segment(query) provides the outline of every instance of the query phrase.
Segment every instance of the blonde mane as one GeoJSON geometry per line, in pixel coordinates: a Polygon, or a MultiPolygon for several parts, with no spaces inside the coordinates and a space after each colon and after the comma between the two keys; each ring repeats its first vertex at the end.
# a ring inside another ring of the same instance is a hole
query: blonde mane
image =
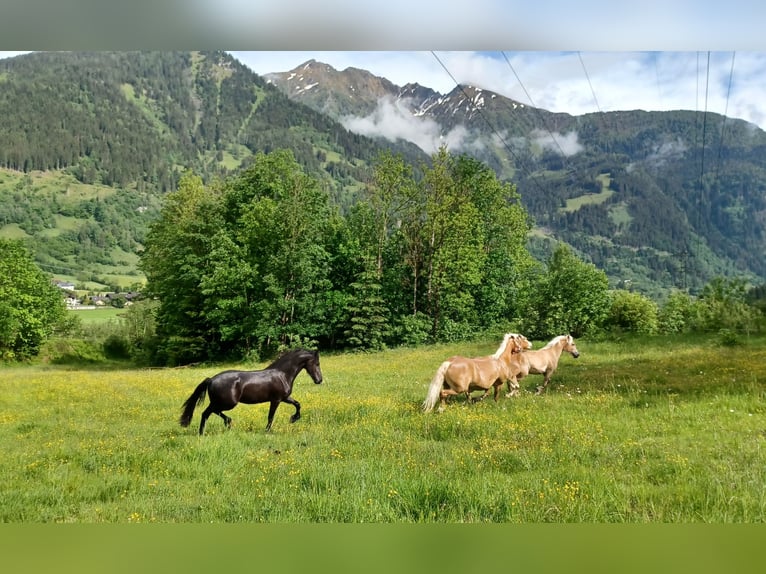
{"type": "Polygon", "coordinates": [[[551,341],[544,346],[543,349],[551,348],[552,347],[559,343],[561,340],[565,339],[569,336],[567,335],[561,335],[554,337],[551,341]]]}
{"type": "Polygon", "coordinates": [[[506,333],[503,340],[501,344],[496,351],[492,356],[493,358],[498,359],[502,356],[506,349],[509,341],[512,338],[518,337],[519,335],[515,333],[506,333]]]}

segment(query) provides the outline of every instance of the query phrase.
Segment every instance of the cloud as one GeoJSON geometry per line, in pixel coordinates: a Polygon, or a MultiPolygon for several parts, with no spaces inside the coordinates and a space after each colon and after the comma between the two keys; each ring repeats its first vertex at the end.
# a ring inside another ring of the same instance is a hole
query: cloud
{"type": "Polygon", "coordinates": [[[545,132],[536,128],[531,134],[533,143],[538,145],[545,149],[568,157],[583,151],[584,147],[579,143],[577,133],[573,131],[563,135],[557,132],[545,132]]]}
{"type": "Polygon", "coordinates": [[[380,99],[374,112],[365,117],[349,116],[341,118],[341,122],[348,130],[358,134],[373,137],[382,137],[394,142],[400,139],[412,142],[427,153],[432,154],[442,146],[446,146],[451,151],[465,150],[471,147],[480,147],[482,144],[476,140],[464,126],[457,126],[444,135],[441,126],[433,119],[413,115],[406,99],[396,99],[387,96],[380,99]]]}

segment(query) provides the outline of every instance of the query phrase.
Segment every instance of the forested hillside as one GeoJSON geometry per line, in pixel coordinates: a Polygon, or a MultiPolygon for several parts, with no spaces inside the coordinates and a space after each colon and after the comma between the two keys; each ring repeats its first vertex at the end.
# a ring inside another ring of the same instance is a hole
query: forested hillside
{"type": "Polygon", "coordinates": [[[346,213],[368,181],[375,158],[386,148],[401,154],[418,176],[432,155],[403,137],[395,140],[354,133],[352,118],[372,119],[384,101],[396,101],[409,115],[418,136],[437,124],[436,141],[450,142],[450,153],[464,153],[488,165],[503,182],[514,185],[533,220],[528,248],[542,262],[561,240],[572,246],[580,257],[605,270],[613,286],[625,285],[661,300],[673,287],[698,292],[714,276],[743,277],[757,285],[766,277],[766,133],[747,122],[699,111],[595,113],[577,117],[530,107],[474,86],[458,86],[445,96],[418,84],[400,87],[360,69],[338,71],[320,62],[309,62],[290,72],[262,78],[224,52],[31,53],[0,61],[0,236],[27,241],[42,269],[92,288],[126,287],[144,279],[137,266],[149,223],[157,218],[163,196],[176,188],[182,174],[190,169],[208,185],[246,169],[255,153],[289,148],[298,163],[327,190],[333,206],[346,213]]]}
{"type": "Polygon", "coordinates": [[[370,163],[382,149],[395,149],[415,164],[428,157],[411,144],[391,145],[354,134],[328,116],[292,101],[225,52],[166,52],[33,53],[0,62],[0,236],[28,240],[44,270],[94,286],[127,285],[140,279],[136,265],[148,223],[156,218],[161,196],[175,188],[182,173],[189,168],[209,182],[246,167],[255,152],[289,148],[303,167],[322,182],[336,203],[347,206],[367,176],[370,163]]]}
{"type": "Polygon", "coordinates": [[[766,277],[766,167],[766,132],[744,121],[700,111],[645,112],[639,111],[596,113],[574,116],[531,107],[476,86],[459,86],[443,95],[419,86],[396,86],[354,69],[338,71],[325,64],[311,61],[287,72],[269,75],[269,79],[296,100],[331,114],[350,125],[363,123],[368,128],[396,106],[399,114],[408,109],[413,127],[430,128],[435,121],[443,140],[452,142],[451,152],[463,152],[485,162],[503,179],[514,183],[536,224],[530,246],[540,259],[550,253],[553,238],[566,241],[582,255],[607,271],[614,285],[630,282],[632,287],[659,298],[670,286],[698,291],[713,275],[744,276],[757,283],[766,277]]]}

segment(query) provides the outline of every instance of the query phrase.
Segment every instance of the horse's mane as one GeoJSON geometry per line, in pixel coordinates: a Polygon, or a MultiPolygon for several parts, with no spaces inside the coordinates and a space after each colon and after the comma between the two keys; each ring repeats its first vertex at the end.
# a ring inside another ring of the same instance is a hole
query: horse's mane
{"type": "Polygon", "coordinates": [[[310,353],[312,352],[305,349],[293,349],[284,352],[271,363],[267,368],[282,368],[282,364],[283,365],[290,362],[294,359],[296,355],[310,353]]]}
{"type": "Polygon", "coordinates": [[[502,356],[505,351],[509,341],[512,338],[518,336],[517,334],[513,333],[506,333],[503,340],[501,344],[496,351],[492,356],[493,358],[498,359],[502,356]]]}
{"type": "Polygon", "coordinates": [[[552,340],[544,346],[543,349],[546,349],[552,347],[558,343],[560,341],[567,338],[567,335],[560,335],[555,337],[552,340]]]}

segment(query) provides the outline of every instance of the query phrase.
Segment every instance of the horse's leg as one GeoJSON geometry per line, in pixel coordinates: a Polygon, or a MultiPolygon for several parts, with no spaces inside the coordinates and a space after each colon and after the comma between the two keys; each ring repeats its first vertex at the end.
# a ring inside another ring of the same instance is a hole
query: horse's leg
{"type": "Polygon", "coordinates": [[[544,373],[544,378],[543,385],[537,387],[537,392],[535,393],[539,395],[546,391],[552,374],[552,372],[546,371],[544,373]]]}
{"type": "MultiPolygon", "coordinates": [[[[485,389],[483,394],[474,400],[474,402],[479,402],[485,399],[488,395],[492,387],[489,387],[485,389]]],[[[495,393],[495,401],[496,399],[496,394],[498,393],[495,393]]]]}
{"type": "Polygon", "coordinates": [[[506,398],[512,397],[518,395],[520,389],[520,385],[516,377],[514,377],[506,381],[506,383],[508,390],[506,394],[506,398]]]}
{"type": "Polygon", "coordinates": [[[446,402],[448,397],[455,396],[459,394],[458,392],[450,388],[442,389],[440,393],[440,405],[437,412],[443,412],[446,406],[446,402]]]}
{"type": "Polygon", "coordinates": [[[206,422],[210,415],[214,412],[212,403],[202,412],[199,430],[199,435],[203,435],[203,433],[206,422]]]}
{"type": "Polygon", "coordinates": [[[232,421],[231,417],[229,417],[219,410],[216,414],[218,414],[223,420],[226,428],[229,429],[231,428],[232,421]]]}
{"type": "Polygon", "coordinates": [[[301,417],[300,411],[301,407],[300,403],[292,397],[288,397],[283,400],[283,402],[293,405],[295,408],[295,413],[290,417],[290,422],[293,423],[300,419],[301,417]]]}
{"type": "Polygon", "coordinates": [[[282,400],[271,400],[270,405],[268,416],[268,420],[267,425],[265,431],[270,431],[273,421],[275,413],[281,401],[282,400]]]}

